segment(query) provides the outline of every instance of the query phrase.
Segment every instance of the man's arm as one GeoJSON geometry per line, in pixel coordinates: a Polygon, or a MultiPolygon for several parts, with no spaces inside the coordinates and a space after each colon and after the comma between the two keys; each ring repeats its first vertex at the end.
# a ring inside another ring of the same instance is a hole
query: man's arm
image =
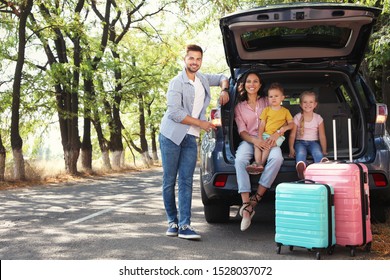
{"type": "Polygon", "coordinates": [[[230,99],[229,92],[229,82],[226,78],[225,80],[222,80],[220,85],[221,89],[219,100],[219,104],[224,105],[229,102],[229,97],[230,99]]]}

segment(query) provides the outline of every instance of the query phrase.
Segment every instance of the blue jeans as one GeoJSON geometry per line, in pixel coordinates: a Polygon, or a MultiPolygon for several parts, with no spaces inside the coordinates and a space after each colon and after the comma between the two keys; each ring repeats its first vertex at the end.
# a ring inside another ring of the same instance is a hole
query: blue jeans
{"type": "MultiPolygon", "coordinates": [[[[254,152],[254,148],[253,144],[242,140],[236,152],[235,165],[238,188],[238,193],[251,192],[250,176],[246,170],[246,166],[250,163],[250,161],[253,157],[254,152]]],[[[283,158],[282,153],[280,147],[276,146],[271,149],[266,164],[265,164],[263,173],[262,173],[258,183],[262,186],[266,188],[270,188],[278,173],[283,162],[283,158]]]]}
{"type": "Polygon", "coordinates": [[[187,134],[179,146],[161,134],[160,133],[159,138],[163,171],[163,177],[162,194],[167,217],[168,223],[177,223],[180,227],[186,225],[190,225],[192,196],[193,178],[197,160],[197,144],[196,137],[187,134]],[[175,189],[177,174],[178,176],[178,207],[176,207],[175,194],[175,189]]]}
{"type": "Polygon", "coordinates": [[[306,160],[308,152],[312,155],[314,162],[320,162],[323,157],[323,155],[321,147],[319,141],[314,141],[296,140],[294,147],[296,154],[296,162],[302,161],[306,163],[307,164],[306,160]]]}

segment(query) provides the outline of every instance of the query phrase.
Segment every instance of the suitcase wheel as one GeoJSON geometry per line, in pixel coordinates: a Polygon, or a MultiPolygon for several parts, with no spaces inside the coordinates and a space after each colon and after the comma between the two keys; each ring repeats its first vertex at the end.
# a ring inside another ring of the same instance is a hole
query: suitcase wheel
{"type": "Polygon", "coordinates": [[[319,260],[321,259],[320,252],[316,252],[316,259],[319,260]]]}
{"type": "Polygon", "coordinates": [[[351,247],[350,254],[351,257],[355,257],[356,253],[356,251],[355,247],[351,247]]]}
{"type": "Polygon", "coordinates": [[[276,253],[279,254],[280,254],[281,250],[281,245],[278,244],[276,249],[276,253]]]}
{"type": "Polygon", "coordinates": [[[289,251],[293,251],[293,246],[289,246],[289,251]]]}

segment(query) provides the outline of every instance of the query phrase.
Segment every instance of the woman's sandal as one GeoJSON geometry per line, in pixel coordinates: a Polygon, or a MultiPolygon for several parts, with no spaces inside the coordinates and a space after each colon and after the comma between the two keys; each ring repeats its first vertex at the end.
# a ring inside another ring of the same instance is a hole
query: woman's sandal
{"type": "Polygon", "coordinates": [[[255,213],[255,212],[253,209],[253,207],[250,202],[245,202],[240,209],[240,213],[242,216],[243,212],[243,211],[247,211],[249,213],[250,217],[248,218],[243,217],[241,223],[240,227],[241,231],[246,231],[244,230],[248,229],[251,224],[251,220],[255,213]],[[252,210],[250,210],[246,209],[250,206],[251,206],[252,210]]]}
{"type": "Polygon", "coordinates": [[[245,210],[248,211],[250,210],[245,209],[250,205],[252,204],[249,202],[243,202],[242,205],[239,210],[239,214],[242,218],[243,214],[244,209],[245,210]]]}
{"type": "Polygon", "coordinates": [[[254,194],[254,195],[250,197],[250,202],[252,205],[252,207],[255,207],[261,200],[263,196],[256,192],[256,194],[254,194]]]}

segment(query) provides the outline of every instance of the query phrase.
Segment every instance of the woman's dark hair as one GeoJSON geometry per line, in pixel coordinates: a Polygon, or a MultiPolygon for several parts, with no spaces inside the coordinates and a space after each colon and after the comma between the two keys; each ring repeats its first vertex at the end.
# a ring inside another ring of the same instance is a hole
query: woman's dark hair
{"type": "Polygon", "coordinates": [[[248,99],[247,90],[246,92],[245,85],[246,81],[249,75],[253,74],[257,76],[259,79],[261,85],[258,92],[258,97],[263,96],[264,96],[262,89],[263,87],[263,82],[261,77],[259,73],[252,71],[248,71],[250,72],[246,72],[240,79],[238,84],[239,84],[238,88],[239,94],[239,101],[247,101],[248,99]]]}

